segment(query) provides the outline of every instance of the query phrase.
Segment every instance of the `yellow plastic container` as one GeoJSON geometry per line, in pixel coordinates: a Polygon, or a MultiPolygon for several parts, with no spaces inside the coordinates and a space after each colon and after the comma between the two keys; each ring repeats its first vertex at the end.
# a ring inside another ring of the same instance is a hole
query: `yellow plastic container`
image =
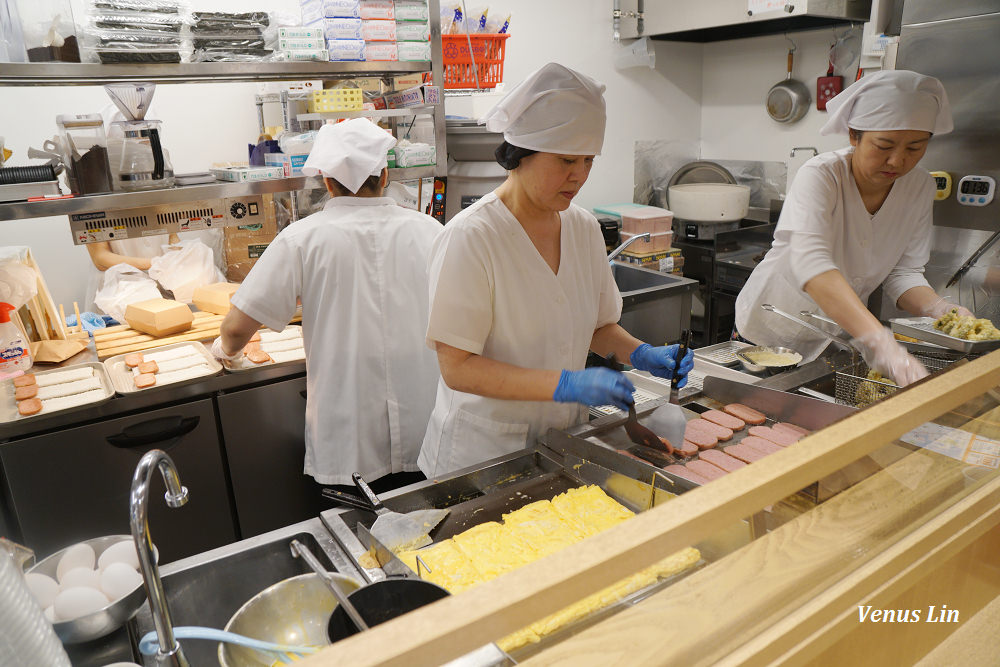
{"type": "Polygon", "coordinates": [[[362,110],[363,94],[360,89],[352,88],[340,88],[313,91],[307,105],[309,113],[362,110]]]}

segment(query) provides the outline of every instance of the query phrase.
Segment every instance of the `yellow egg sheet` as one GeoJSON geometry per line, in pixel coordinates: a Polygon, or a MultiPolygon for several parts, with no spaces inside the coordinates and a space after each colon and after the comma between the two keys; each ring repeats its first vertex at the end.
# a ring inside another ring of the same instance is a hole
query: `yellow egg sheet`
{"type": "Polygon", "coordinates": [[[447,540],[418,551],[401,552],[396,556],[415,572],[419,572],[422,578],[441,586],[452,593],[457,593],[470,587],[480,581],[480,575],[469,559],[458,550],[453,540],[447,540]],[[417,569],[416,557],[418,553],[431,572],[427,572],[424,568],[417,569]]]}
{"type": "Polygon", "coordinates": [[[603,531],[633,516],[632,512],[605,494],[600,487],[591,485],[568,490],[552,499],[551,503],[556,512],[566,521],[575,526],[588,537],[603,531]]]}
{"type": "Polygon", "coordinates": [[[537,559],[537,555],[531,547],[517,536],[511,534],[508,527],[496,522],[488,522],[467,530],[453,538],[459,551],[468,559],[479,574],[482,581],[486,581],[537,559]]]}
{"type": "MultiPolygon", "coordinates": [[[[455,593],[560,550],[630,518],[634,514],[608,496],[597,485],[570,489],[552,499],[535,502],[503,516],[503,522],[488,522],[474,527],[448,540],[420,550],[400,553],[399,558],[416,572],[416,553],[433,572],[420,571],[423,577],[455,593]]],[[[673,575],[696,564],[701,557],[697,549],[686,548],[647,568],[593,594],[498,641],[500,648],[507,651],[538,641],[542,637],[617,601],[663,577],[673,575]]]]}

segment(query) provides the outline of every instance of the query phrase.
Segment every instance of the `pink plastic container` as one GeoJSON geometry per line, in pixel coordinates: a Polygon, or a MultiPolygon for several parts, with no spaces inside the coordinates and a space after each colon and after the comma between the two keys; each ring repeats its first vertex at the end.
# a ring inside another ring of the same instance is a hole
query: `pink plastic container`
{"type": "Polygon", "coordinates": [[[672,228],[673,213],[669,210],[656,207],[647,206],[628,210],[622,212],[622,231],[634,234],[649,232],[655,234],[671,232],[672,228]]]}
{"type": "MultiPolygon", "coordinates": [[[[628,246],[628,252],[634,255],[638,255],[662,251],[670,249],[673,235],[673,231],[666,231],[668,232],[652,233],[649,241],[639,240],[628,246]]],[[[624,243],[640,233],[630,233],[623,231],[620,233],[621,242],[624,243]]]]}

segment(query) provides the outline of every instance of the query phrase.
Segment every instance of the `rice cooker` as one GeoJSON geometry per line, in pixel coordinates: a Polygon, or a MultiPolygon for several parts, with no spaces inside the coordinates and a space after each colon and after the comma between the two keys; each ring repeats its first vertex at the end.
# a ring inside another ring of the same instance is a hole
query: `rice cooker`
{"type": "Polygon", "coordinates": [[[503,183],[506,178],[506,170],[496,162],[494,152],[504,139],[502,134],[489,131],[472,119],[446,119],[448,163],[448,178],[445,201],[445,222],[503,183]]]}
{"type": "Polygon", "coordinates": [[[711,240],[719,233],[738,229],[741,221],[748,213],[750,194],[750,188],[746,185],[722,183],[689,183],[668,186],[669,209],[674,213],[674,231],[680,237],[701,240],[711,240]]]}

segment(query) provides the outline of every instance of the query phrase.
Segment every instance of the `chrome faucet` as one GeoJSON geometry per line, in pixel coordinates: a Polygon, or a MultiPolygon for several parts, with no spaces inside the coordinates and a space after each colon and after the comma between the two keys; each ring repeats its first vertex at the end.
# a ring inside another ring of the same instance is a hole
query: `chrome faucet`
{"type": "Polygon", "coordinates": [[[613,250],[608,256],[609,263],[613,262],[616,257],[634,242],[641,239],[648,243],[651,239],[651,233],[647,232],[632,237],[613,250]]]}
{"type": "Polygon", "coordinates": [[[790,157],[795,157],[796,152],[800,150],[809,150],[813,152],[813,157],[819,154],[818,150],[814,147],[810,146],[803,146],[801,147],[793,147],[790,153],[790,157]]]}
{"type": "Polygon", "coordinates": [[[175,466],[171,458],[163,450],[151,450],[144,455],[136,467],[132,481],[129,506],[131,531],[136,548],[158,642],[158,650],[151,663],[158,667],[189,667],[189,663],[174,635],[167,601],[157,566],[153,556],[153,548],[148,525],[148,492],[154,470],[158,468],[166,485],[165,501],[170,508],[178,508],[187,503],[188,491],[181,483],[175,466]]]}

